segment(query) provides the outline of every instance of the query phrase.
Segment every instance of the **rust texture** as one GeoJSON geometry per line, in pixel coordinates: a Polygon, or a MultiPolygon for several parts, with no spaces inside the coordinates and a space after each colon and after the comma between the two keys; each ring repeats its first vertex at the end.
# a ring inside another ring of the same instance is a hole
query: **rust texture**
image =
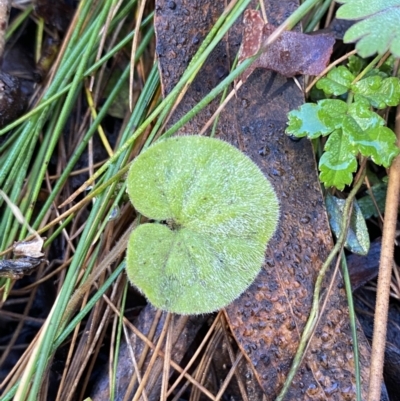
{"type": "MultiPolygon", "coordinates": [[[[235,145],[255,161],[272,183],[280,200],[281,216],[279,228],[268,248],[263,269],[254,283],[242,296],[226,309],[227,318],[235,338],[251,364],[254,374],[264,391],[268,400],[273,400],[282,386],[298,345],[299,338],[309,314],[315,278],[331,247],[332,241],[311,145],[306,139],[295,143],[284,134],[288,111],[299,107],[304,101],[303,94],[293,81],[274,72],[256,70],[222,112],[216,136],[235,145]]],[[[339,274],[335,279],[325,310],[301,367],[292,384],[287,400],[355,400],[354,364],[346,297],[339,274]]],[[[182,0],[173,2],[158,0],[155,18],[158,56],[164,94],[168,93],[176,83],[199,45],[196,38],[203,38],[222,10],[223,3],[182,0]]],[[[240,46],[242,27],[240,21],[209,58],[171,118],[170,124],[176,122],[225,77],[240,46]]],[[[269,22],[277,26],[298,6],[294,1],[272,1],[266,5],[269,22]]],[[[181,129],[181,134],[196,134],[208,120],[221,100],[217,99],[181,129]]],[[[370,352],[368,343],[360,330],[359,342],[363,396],[365,398],[370,352]]],[[[326,278],[322,294],[326,293],[330,277],[326,278]]]]}

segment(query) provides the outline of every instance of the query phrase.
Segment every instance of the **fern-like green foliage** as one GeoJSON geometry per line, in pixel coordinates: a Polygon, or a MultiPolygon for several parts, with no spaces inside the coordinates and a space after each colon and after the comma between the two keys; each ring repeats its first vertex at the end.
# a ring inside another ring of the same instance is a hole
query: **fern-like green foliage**
{"type": "Polygon", "coordinates": [[[337,18],[342,19],[358,20],[359,21],[349,28],[345,34],[344,39],[346,43],[358,41],[356,47],[358,54],[362,57],[368,57],[376,53],[382,54],[389,50],[396,57],[400,57],[400,0],[335,0],[343,4],[336,13],[337,18]]]}
{"type": "MultiPolygon", "coordinates": [[[[376,164],[389,167],[394,157],[400,152],[395,144],[396,138],[392,130],[385,126],[385,120],[373,110],[398,105],[400,101],[400,82],[398,78],[390,77],[378,70],[374,70],[362,80],[353,83],[355,76],[351,70],[343,65],[331,70],[326,77],[319,80],[316,86],[328,96],[343,96],[351,93],[350,101],[346,102],[340,99],[327,99],[321,100],[316,103],[306,103],[297,110],[291,111],[288,116],[289,120],[286,132],[291,135],[298,137],[307,137],[311,139],[329,135],[323,154],[319,161],[320,179],[328,187],[335,187],[341,190],[352,182],[353,174],[357,168],[357,161],[356,157],[359,153],[364,156],[373,160],[376,164]]],[[[352,65],[360,65],[353,58],[352,65]]]]}
{"type": "Polygon", "coordinates": [[[225,306],[234,300],[252,283],[262,266],[267,243],[275,231],[279,214],[278,200],[272,186],[261,171],[248,157],[226,142],[201,136],[183,136],[160,141],[138,156],[132,164],[127,181],[127,190],[134,207],[151,221],[135,228],[129,240],[127,252],[127,274],[130,280],[147,298],[155,307],[179,314],[196,314],[212,312],[225,306]]]}

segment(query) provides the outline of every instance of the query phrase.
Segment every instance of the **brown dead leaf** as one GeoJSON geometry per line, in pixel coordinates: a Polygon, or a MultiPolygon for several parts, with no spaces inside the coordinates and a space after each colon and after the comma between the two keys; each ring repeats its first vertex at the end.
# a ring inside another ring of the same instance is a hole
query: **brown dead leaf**
{"type": "MultiPolygon", "coordinates": [[[[292,77],[296,75],[318,75],[325,69],[329,62],[335,40],[333,34],[319,34],[309,35],[298,32],[284,31],[275,42],[267,46],[259,58],[245,71],[241,77],[242,81],[245,82],[251,73],[257,68],[263,68],[275,71],[287,77],[292,77]]],[[[265,24],[259,12],[255,10],[246,10],[244,16],[244,27],[242,43],[239,53],[239,62],[240,62],[255,55],[263,46],[276,27],[268,23],[265,24]]]]}
{"type": "Polygon", "coordinates": [[[44,240],[42,237],[38,237],[30,241],[24,241],[16,242],[13,246],[13,254],[15,259],[6,259],[0,260],[0,277],[9,278],[15,280],[31,274],[37,266],[46,261],[43,258],[44,254],[42,251],[44,240]]]}
{"type": "Polygon", "coordinates": [[[32,240],[28,241],[24,241],[16,242],[13,246],[13,252],[15,257],[23,257],[40,258],[44,256],[42,250],[44,242],[44,238],[38,237],[32,240]]]}

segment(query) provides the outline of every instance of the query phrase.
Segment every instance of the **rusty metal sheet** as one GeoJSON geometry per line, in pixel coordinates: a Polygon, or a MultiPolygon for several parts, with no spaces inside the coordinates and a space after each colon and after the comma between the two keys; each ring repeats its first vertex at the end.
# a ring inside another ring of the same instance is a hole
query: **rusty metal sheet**
{"type": "MultiPolygon", "coordinates": [[[[303,94],[292,80],[272,72],[256,70],[221,114],[217,131],[218,137],[231,143],[252,158],[271,181],[280,200],[281,216],[279,227],[268,248],[263,269],[251,287],[237,300],[226,309],[226,315],[235,338],[249,361],[268,400],[274,399],[282,386],[297,348],[299,338],[309,314],[315,277],[333,245],[311,145],[306,139],[294,143],[284,133],[288,111],[298,107],[304,102],[303,94]]],[[[345,293],[339,275],[335,280],[326,309],[318,326],[302,365],[292,384],[286,400],[349,400],[355,398],[354,362],[345,293]]],[[[169,93],[181,75],[199,45],[198,38],[203,39],[225,4],[211,2],[182,0],[173,2],[157,0],[155,20],[158,56],[164,94],[169,93]]],[[[209,58],[173,115],[170,124],[176,122],[226,76],[240,45],[241,25],[239,21],[209,58]]],[[[298,6],[296,1],[273,1],[266,4],[269,21],[277,26],[298,6]]],[[[197,134],[219,104],[218,98],[181,129],[180,133],[197,134]]],[[[363,398],[366,396],[370,350],[364,335],[359,331],[363,398]]],[[[325,288],[330,280],[326,277],[325,288]]]]}

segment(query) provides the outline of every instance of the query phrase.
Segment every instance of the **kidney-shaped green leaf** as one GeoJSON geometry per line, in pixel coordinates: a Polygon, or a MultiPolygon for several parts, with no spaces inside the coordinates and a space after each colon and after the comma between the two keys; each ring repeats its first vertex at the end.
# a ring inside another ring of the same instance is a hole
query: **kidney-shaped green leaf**
{"type": "Polygon", "coordinates": [[[252,283],[262,266],[267,243],[275,231],[279,215],[279,204],[272,186],[261,171],[248,157],[226,142],[201,136],[183,136],[160,141],[138,156],[132,164],[128,175],[127,190],[134,207],[143,215],[155,221],[141,225],[131,233],[127,251],[127,273],[130,280],[148,299],[154,306],[167,311],[183,314],[195,314],[211,312],[226,306],[236,298],[252,283]]]}

